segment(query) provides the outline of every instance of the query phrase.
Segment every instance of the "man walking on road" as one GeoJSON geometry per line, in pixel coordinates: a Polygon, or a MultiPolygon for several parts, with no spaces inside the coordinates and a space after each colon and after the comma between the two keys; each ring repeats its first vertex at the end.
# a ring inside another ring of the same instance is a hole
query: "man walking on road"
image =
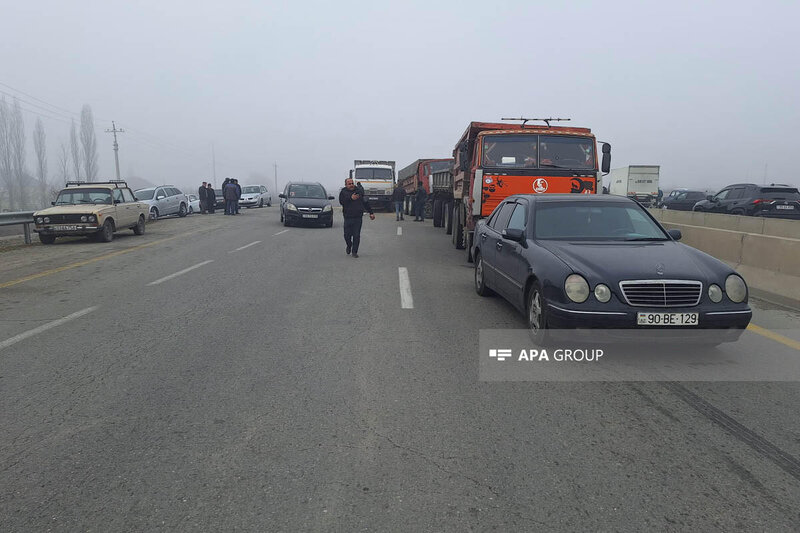
{"type": "Polygon", "coordinates": [[[198,190],[198,195],[200,206],[200,214],[206,214],[207,208],[207,193],[208,191],[207,186],[207,182],[202,182],[201,186],[198,190]]]}
{"type": "Polygon", "coordinates": [[[346,244],[346,254],[352,254],[352,258],[359,258],[358,253],[360,242],[360,235],[362,224],[362,218],[365,210],[369,212],[370,219],[374,220],[375,216],[371,207],[367,201],[363,198],[362,190],[356,188],[353,179],[349,178],[345,180],[345,187],[341,189],[339,196],[339,201],[343,209],[344,225],[344,237],[346,244]]]}
{"type": "Polygon", "coordinates": [[[238,197],[237,187],[232,179],[223,187],[223,196],[225,200],[225,215],[235,215],[236,202],[238,197]]]}
{"type": "Polygon", "coordinates": [[[414,221],[420,221],[424,222],[425,205],[427,198],[427,193],[424,188],[422,181],[419,180],[417,190],[415,196],[415,217],[414,221]]]}
{"type": "Polygon", "coordinates": [[[208,183],[207,188],[207,195],[206,199],[207,203],[207,210],[209,214],[214,214],[216,207],[216,193],[211,183],[208,183]]]}
{"type": "Polygon", "coordinates": [[[404,220],[403,211],[403,206],[405,199],[406,193],[402,186],[399,183],[392,193],[392,200],[394,203],[396,214],[396,220],[404,220]]]}

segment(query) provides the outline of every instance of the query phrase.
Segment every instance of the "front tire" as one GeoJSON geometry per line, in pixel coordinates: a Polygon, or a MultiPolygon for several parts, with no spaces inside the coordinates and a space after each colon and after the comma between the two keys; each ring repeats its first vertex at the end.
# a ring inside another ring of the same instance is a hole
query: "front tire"
{"type": "Polygon", "coordinates": [[[187,207],[185,203],[181,203],[179,209],[178,216],[182,218],[186,216],[187,214],[187,207]]]}
{"type": "Polygon", "coordinates": [[[259,200],[258,208],[259,206],[259,208],[263,208],[264,207],[263,198],[259,200]]]}
{"type": "Polygon", "coordinates": [[[113,241],[113,235],[114,231],[113,224],[110,220],[106,220],[101,229],[97,234],[98,241],[107,243],[113,241]]]}
{"type": "Polygon", "coordinates": [[[433,205],[433,227],[443,227],[443,201],[440,199],[435,199],[433,205]]]}
{"type": "Polygon", "coordinates": [[[51,235],[39,233],[38,236],[41,243],[46,245],[53,244],[55,241],[56,237],[55,235],[51,235]]]}
{"type": "Polygon", "coordinates": [[[493,294],[493,291],[486,286],[485,281],[485,272],[484,270],[485,266],[481,254],[477,253],[475,258],[474,279],[476,293],[481,296],[485,297],[493,294]]]}
{"type": "Polygon", "coordinates": [[[150,220],[154,222],[158,220],[159,216],[159,212],[157,208],[156,207],[152,207],[149,214],[150,220]]]}
{"type": "Polygon", "coordinates": [[[547,340],[547,327],[546,310],[547,306],[546,301],[541,293],[541,287],[537,280],[531,287],[528,296],[528,302],[526,307],[527,313],[527,325],[530,337],[535,344],[542,346],[547,340]]]}
{"type": "Polygon", "coordinates": [[[145,220],[144,215],[140,215],[140,216],[136,225],[132,228],[135,235],[143,235],[145,232],[145,220]]]}

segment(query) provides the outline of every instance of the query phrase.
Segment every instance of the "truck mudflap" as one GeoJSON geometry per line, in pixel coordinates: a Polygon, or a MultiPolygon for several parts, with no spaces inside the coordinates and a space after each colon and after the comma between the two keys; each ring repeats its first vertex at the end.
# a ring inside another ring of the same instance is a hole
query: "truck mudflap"
{"type": "Polygon", "coordinates": [[[516,194],[597,194],[597,178],[590,176],[577,177],[563,176],[520,176],[498,175],[485,172],[482,177],[480,215],[487,218],[503,199],[516,194]]]}

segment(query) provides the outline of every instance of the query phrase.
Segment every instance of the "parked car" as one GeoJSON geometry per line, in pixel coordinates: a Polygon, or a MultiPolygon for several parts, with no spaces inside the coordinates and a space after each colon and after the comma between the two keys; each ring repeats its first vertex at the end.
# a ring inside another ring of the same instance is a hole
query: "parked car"
{"type": "Polygon", "coordinates": [[[670,194],[663,198],[659,206],[660,207],[665,209],[691,211],[697,202],[706,198],[706,193],[702,191],[692,190],[682,188],[671,191],[670,194]]]}
{"type": "Polygon", "coordinates": [[[149,215],[151,220],[156,220],[161,217],[172,215],[176,215],[180,217],[185,217],[188,213],[188,209],[189,201],[187,195],[177,188],[171,185],[163,185],[158,187],[139,189],[134,192],[137,199],[149,205],[149,215]]]}
{"type": "Polygon", "coordinates": [[[190,194],[186,197],[188,197],[188,203],[189,207],[188,210],[189,214],[198,213],[201,211],[200,205],[200,201],[198,196],[194,194],[190,194]]]}
{"type": "Polygon", "coordinates": [[[712,345],[737,340],[751,319],[746,282],[732,268],[707,254],[678,242],[681,236],[678,230],[667,231],[638,203],[628,198],[608,195],[536,195],[513,195],[498,205],[489,218],[478,222],[473,246],[475,290],[482,296],[497,292],[525,314],[533,341],[541,343],[551,336],[573,338],[578,333],[575,328],[592,329],[596,338],[608,333],[597,329],[630,330],[671,328],[683,340],[712,345]]]}
{"type": "Polygon", "coordinates": [[[112,242],[114,232],[130,229],[137,235],[144,234],[149,205],[137,201],[133,193],[122,180],[111,182],[68,182],[66,187],[61,190],[51,207],[34,213],[34,230],[43,244],[52,244],[58,236],[85,235],[103,242],[112,242]]]}
{"type": "Polygon", "coordinates": [[[221,189],[214,189],[215,193],[215,198],[216,202],[215,207],[217,209],[224,210],[225,208],[225,201],[223,195],[223,193],[221,189]]]}
{"type": "Polygon", "coordinates": [[[327,227],[333,227],[333,211],[331,201],[335,198],[329,195],[320,183],[304,182],[291,182],[286,185],[284,193],[278,194],[281,199],[280,210],[280,218],[285,226],[304,223],[321,224],[327,227]]]}
{"type": "Polygon", "coordinates": [[[734,184],[726,187],[716,194],[698,202],[694,206],[693,210],[738,215],[745,215],[777,218],[800,219],[800,193],[796,187],[780,184],[763,185],[749,184],[734,184]]]}
{"type": "Polygon", "coordinates": [[[271,206],[271,202],[272,198],[266,187],[262,185],[247,185],[242,188],[242,196],[239,203],[240,206],[251,208],[252,207],[258,207],[271,206]]]}

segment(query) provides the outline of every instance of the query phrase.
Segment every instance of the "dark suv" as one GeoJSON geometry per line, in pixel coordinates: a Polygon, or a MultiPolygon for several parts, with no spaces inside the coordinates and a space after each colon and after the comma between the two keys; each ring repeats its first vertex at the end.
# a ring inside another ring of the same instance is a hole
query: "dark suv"
{"type": "Polygon", "coordinates": [[[659,206],[665,209],[691,211],[697,202],[706,199],[706,193],[702,191],[683,189],[675,189],[667,196],[662,200],[659,206]]]}
{"type": "Polygon", "coordinates": [[[781,184],[762,185],[750,184],[734,184],[726,187],[716,194],[696,203],[693,209],[695,211],[714,212],[728,214],[757,216],[777,218],[800,219],[800,193],[797,188],[781,184]]]}
{"type": "Polygon", "coordinates": [[[280,207],[280,218],[285,226],[304,224],[308,223],[316,225],[321,224],[327,227],[333,227],[333,214],[330,200],[334,200],[334,196],[329,196],[325,189],[320,183],[304,182],[291,182],[286,185],[284,192],[278,195],[281,200],[280,207]]]}

